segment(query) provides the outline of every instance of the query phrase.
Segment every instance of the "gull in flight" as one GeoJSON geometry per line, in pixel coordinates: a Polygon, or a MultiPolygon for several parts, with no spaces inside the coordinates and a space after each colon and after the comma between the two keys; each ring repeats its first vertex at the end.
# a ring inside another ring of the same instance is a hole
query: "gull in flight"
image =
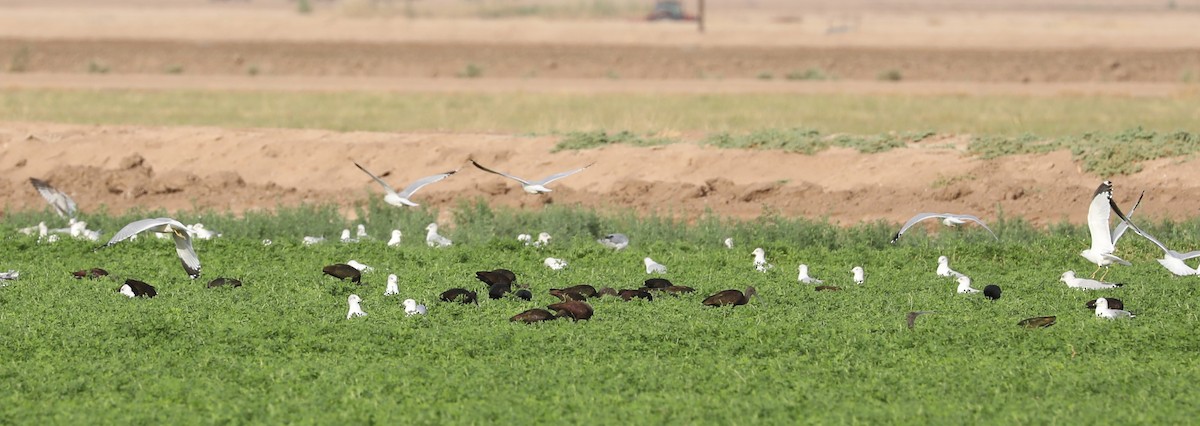
{"type": "Polygon", "coordinates": [[[391,231],[391,237],[387,243],[388,246],[397,246],[401,244],[402,237],[402,233],[400,229],[395,229],[391,231]]]}
{"type": "Polygon", "coordinates": [[[1094,278],[1096,274],[1102,267],[1106,268],[1101,280],[1107,275],[1109,265],[1116,263],[1127,266],[1132,264],[1114,255],[1116,241],[1123,235],[1123,228],[1119,227],[1118,232],[1110,232],[1109,224],[1110,214],[1115,211],[1124,222],[1128,223],[1126,216],[1121,212],[1112,197],[1112,182],[1106,180],[1101,183],[1095,191],[1088,210],[1087,222],[1091,239],[1091,245],[1088,249],[1081,251],[1080,255],[1086,259],[1098,265],[1096,269],[1089,277],[1094,278]]]}
{"type": "Polygon", "coordinates": [[[863,284],[865,281],[864,273],[864,269],[860,266],[855,266],[851,271],[853,275],[853,279],[856,284],[863,284]]]}
{"type": "Polygon", "coordinates": [[[512,179],[522,184],[522,189],[529,194],[535,194],[551,192],[552,190],[544,186],[557,180],[573,175],[589,168],[593,164],[590,164],[581,168],[551,175],[540,180],[529,181],[506,173],[489,169],[476,162],[472,158],[471,162],[474,166],[484,171],[512,179]]]}
{"type": "Polygon", "coordinates": [[[945,256],[939,256],[938,261],[938,266],[936,271],[937,275],[944,277],[959,277],[964,275],[949,268],[948,258],[945,256]]]}
{"type": "Polygon", "coordinates": [[[544,264],[548,267],[553,270],[561,270],[567,267],[569,265],[565,260],[556,258],[549,257],[544,260],[544,264]]]}
{"type": "Polygon", "coordinates": [[[811,277],[808,273],[808,266],[805,264],[800,264],[798,268],[798,278],[799,282],[806,284],[821,284],[824,282],[822,280],[811,277]]]}
{"type": "Polygon", "coordinates": [[[757,271],[761,272],[765,272],[769,269],[773,268],[773,265],[767,262],[765,258],[765,251],[761,248],[757,248],[752,251],[752,255],[754,256],[754,264],[757,271]]]}
{"type": "Polygon", "coordinates": [[[629,243],[629,239],[625,234],[617,233],[609,234],[597,240],[597,242],[607,247],[617,250],[621,250],[627,247],[629,243]]]}
{"type": "Polygon", "coordinates": [[[60,217],[65,217],[74,218],[77,212],[77,208],[76,204],[71,197],[51,186],[47,182],[34,178],[30,178],[30,182],[33,186],[54,209],[60,217]]]}
{"type": "Polygon", "coordinates": [[[424,177],[419,179],[405,187],[403,191],[397,193],[393,188],[380,178],[370,172],[362,166],[355,162],[354,164],[361,170],[372,178],[382,186],[387,193],[384,198],[385,202],[391,205],[399,207],[407,206],[414,207],[420,205],[409,200],[416,192],[425,186],[442,180],[458,171],[456,170],[424,177]]]}
{"type": "Polygon", "coordinates": [[[979,293],[980,291],[971,287],[971,279],[964,275],[959,275],[957,279],[958,285],[957,289],[957,293],[964,294],[979,293]]]}
{"type": "Polygon", "coordinates": [[[100,248],[108,247],[124,240],[129,239],[142,232],[149,231],[157,233],[168,234],[174,239],[177,254],[185,271],[193,280],[200,275],[201,264],[193,248],[191,238],[185,226],[177,220],[169,218],[154,218],[140,220],[130,223],[117,232],[110,241],[100,248]]]}
{"type": "Polygon", "coordinates": [[[367,314],[362,309],[360,305],[361,299],[357,294],[351,294],[348,298],[349,309],[347,314],[346,319],[350,319],[356,317],[366,316],[367,314]]]}
{"type": "Polygon", "coordinates": [[[1128,318],[1133,318],[1137,316],[1125,310],[1115,309],[1110,309],[1108,306],[1108,301],[1104,298],[1098,298],[1096,302],[1095,312],[1096,316],[1109,319],[1128,318]]]}
{"type": "Polygon", "coordinates": [[[399,294],[398,287],[398,277],[394,274],[389,274],[385,291],[384,296],[396,295],[399,294]]]}
{"type": "Polygon", "coordinates": [[[666,266],[658,263],[648,257],[644,258],[645,269],[647,274],[651,274],[655,273],[660,274],[665,274],[667,270],[666,266]]]}
{"type": "Polygon", "coordinates": [[[405,311],[408,316],[417,315],[425,315],[427,312],[426,306],[424,305],[417,304],[414,299],[407,299],[402,302],[405,307],[405,311]]]}
{"type": "Polygon", "coordinates": [[[429,247],[439,248],[447,247],[453,244],[451,240],[438,234],[438,225],[435,223],[430,223],[426,228],[427,231],[426,242],[429,247]]]}
{"type": "MultiPolygon", "coordinates": [[[[1156,260],[1165,268],[1170,272],[1178,276],[1200,275],[1200,271],[1185,264],[1184,261],[1194,258],[1200,257],[1200,251],[1193,251],[1185,253],[1178,252],[1167,247],[1160,241],[1131,223],[1123,220],[1118,226],[1118,232],[1122,232],[1124,227],[1132,228],[1136,234],[1140,235],[1159,247],[1164,253],[1163,257],[1156,260]]],[[[1117,233],[1114,237],[1114,241],[1121,236],[1117,233]]],[[[1133,214],[1132,208],[1129,215],[1133,214]]]]}
{"type": "Polygon", "coordinates": [[[1066,271],[1061,275],[1060,280],[1072,288],[1084,290],[1097,290],[1117,288],[1122,286],[1122,284],[1102,282],[1097,280],[1084,278],[1077,278],[1074,271],[1066,271]]]}
{"type": "Polygon", "coordinates": [[[946,213],[919,213],[908,220],[889,242],[894,243],[911,227],[917,223],[926,219],[933,218],[941,218],[944,225],[949,226],[954,226],[964,224],[968,221],[976,222],[983,227],[998,240],[998,236],[983,222],[978,217],[971,215],[962,215],[946,213]]]}

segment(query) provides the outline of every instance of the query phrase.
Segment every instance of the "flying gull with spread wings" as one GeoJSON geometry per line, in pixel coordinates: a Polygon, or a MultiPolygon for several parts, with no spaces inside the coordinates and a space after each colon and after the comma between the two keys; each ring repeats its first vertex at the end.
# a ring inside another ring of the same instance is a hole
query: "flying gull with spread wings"
{"type": "Polygon", "coordinates": [[[590,164],[581,168],[555,174],[549,176],[539,180],[528,180],[502,172],[493,170],[485,167],[476,162],[472,158],[471,162],[474,166],[484,171],[512,179],[522,184],[522,189],[529,194],[539,194],[553,191],[545,186],[546,185],[557,180],[573,175],[589,168],[593,164],[590,164]]]}

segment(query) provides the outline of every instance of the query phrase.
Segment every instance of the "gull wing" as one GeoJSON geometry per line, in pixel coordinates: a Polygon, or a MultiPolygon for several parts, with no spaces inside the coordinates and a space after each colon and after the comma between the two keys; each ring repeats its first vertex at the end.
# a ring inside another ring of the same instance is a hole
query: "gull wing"
{"type": "MultiPolygon", "coordinates": [[[[1118,224],[1113,232],[1112,237],[1112,242],[1114,246],[1128,228],[1129,224],[1123,221],[1118,224]]],[[[1144,196],[1145,191],[1143,191],[1136,202],[1134,206],[1129,210],[1128,216],[1132,216],[1140,204],[1144,196]]]]}
{"type": "Polygon", "coordinates": [[[992,234],[994,238],[998,241],[998,236],[982,221],[978,217],[971,215],[961,215],[945,214],[944,216],[948,217],[952,217],[960,219],[972,221],[982,226],[992,234]]]}
{"type": "Polygon", "coordinates": [[[471,162],[474,166],[484,171],[495,174],[503,176],[517,181],[524,185],[530,185],[531,183],[521,178],[505,173],[489,169],[483,166],[476,162],[472,158],[471,162]]]}
{"type": "Polygon", "coordinates": [[[151,219],[144,219],[133,222],[120,229],[104,247],[110,246],[127,239],[141,232],[166,225],[173,228],[177,227],[180,231],[186,233],[186,228],[179,222],[170,218],[155,218],[151,219]]]}
{"type": "Polygon", "coordinates": [[[396,192],[393,188],[380,178],[370,172],[362,166],[355,162],[354,163],[357,167],[372,178],[383,187],[390,194],[395,194],[396,192]]]}
{"type": "Polygon", "coordinates": [[[420,189],[428,185],[442,180],[456,173],[459,170],[455,170],[425,177],[424,177],[415,181],[407,186],[398,195],[403,198],[409,198],[420,189]]]}
{"type": "Polygon", "coordinates": [[[947,215],[936,213],[919,213],[908,220],[894,236],[891,241],[891,243],[895,243],[899,239],[901,235],[918,222],[931,218],[937,217],[938,218],[943,218],[947,215]]]}
{"type": "Polygon", "coordinates": [[[1105,181],[1097,188],[1089,205],[1087,221],[1091,239],[1090,251],[1097,253],[1110,253],[1114,250],[1109,225],[1109,217],[1114,205],[1111,195],[1111,183],[1105,181]]]}
{"type": "Polygon", "coordinates": [[[192,279],[199,277],[200,269],[201,265],[192,245],[191,239],[186,230],[181,231],[177,229],[172,234],[175,244],[177,254],[181,261],[182,266],[192,279]]]}
{"type": "Polygon", "coordinates": [[[595,164],[593,163],[578,169],[573,170],[551,175],[538,181],[532,182],[534,184],[545,185],[557,180],[561,179],[580,172],[585,170],[595,164]]]}
{"type": "Polygon", "coordinates": [[[30,178],[30,182],[40,194],[56,211],[62,217],[75,217],[77,210],[76,203],[69,196],[53,187],[46,182],[35,178],[30,178]]]}

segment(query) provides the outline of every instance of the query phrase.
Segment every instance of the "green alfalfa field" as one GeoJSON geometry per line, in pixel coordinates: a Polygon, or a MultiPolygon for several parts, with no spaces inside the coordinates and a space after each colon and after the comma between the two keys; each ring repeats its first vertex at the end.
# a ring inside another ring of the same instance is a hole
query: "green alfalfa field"
{"type": "MultiPolygon", "coordinates": [[[[21,271],[20,279],[0,289],[0,379],[0,423],[450,423],[493,424],[546,423],[656,424],[835,423],[1187,423],[1198,414],[1200,370],[1195,367],[1197,277],[1173,278],[1154,261],[1157,249],[1133,235],[1123,238],[1119,252],[1135,266],[1114,268],[1108,277],[1127,286],[1093,293],[1069,289],[1057,279],[1066,269],[1088,274],[1095,267],[1077,254],[1088,245],[1086,228],[1064,224],[1038,229],[1016,218],[990,222],[1000,241],[978,228],[919,227],[889,245],[895,224],[866,223],[845,227],[818,220],[781,217],[768,211],[752,221],[707,216],[687,222],[664,217],[609,214],[558,205],[538,212],[497,209],[464,201],[441,232],[456,242],[450,249],[432,249],[424,245],[424,227],[438,212],[421,209],[401,211],[371,200],[361,207],[359,222],[347,222],[334,206],[307,206],[239,216],[209,212],[178,212],[184,223],[203,222],[224,236],[194,243],[204,266],[201,279],[188,280],[168,239],[143,238],[95,251],[99,243],[69,239],[47,244],[15,230],[41,221],[62,222],[50,212],[9,212],[1,222],[0,269],[21,271]],[[666,279],[698,289],[695,294],[644,301],[591,300],[596,315],[587,322],[558,321],[530,325],[508,322],[511,315],[558,301],[546,290],[580,283],[634,289],[647,278],[641,261],[647,255],[669,267],[666,279]],[[437,301],[438,293],[457,286],[486,293],[473,272],[504,267],[533,289],[534,301],[484,299],[475,307],[437,301]],[[129,299],[117,293],[118,281],[72,279],[70,272],[93,267],[152,283],[160,293],[153,299],[129,299]],[[955,282],[933,274],[940,254],[981,286],[997,283],[1005,291],[998,301],[954,293],[955,282]],[[1098,296],[1119,297],[1138,318],[1115,321],[1098,318],[1083,303],[1098,296]],[[755,286],[760,296],[737,308],[707,308],[699,302],[710,293],[755,286]],[[322,275],[322,266],[352,259],[374,266],[358,286],[322,275]],[[844,289],[819,293],[795,280],[797,264],[810,264],[812,275],[844,289]],[[604,248],[593,240],[609,232],[626,232],[634,242],[622,252],[604,248]],[[361,222],[375,238],[344,245],[335,236],[361,222]],[[538,249],[516,242],[517,233],[552,233],[551,245],[538,249]],[[1017,327],[1021,318],[1056,315],[1058,324],[1041,330],[1017,327]],[[360,294],[367,317],[346,320],[347,296],[360,294]],[[775,269],[755,272],[749,251],[762,246],[775,269]],[[429,315],[408,317],[400,304],[407,297],[428,305],[429,315]],[[204,284],[216,277],[239,277],[244,287],[207,289],[204,284]],[[387,274],[399,275],[400,296],[382,296],[387,274]],[[541,264],[546,256],[567,259],[568,269],[554,272],[541,264]],[[406,234],[399,248],[384,243],[393,227],[406,234]],[[933,310],[907,329],[904,314],[916,310],[933,310]],[[329,241],[308,247],[300,243],[304,235],[325,235],[329,241]],[[866,284],[852,284],[850,268],[864,266],[866,284]],[[722,246],[725,236],[736,240],[733,250],[722,246]]],[[[1193,241],[1200,223],[1147,222],[1145,227],[1170,244],[1193,241]]],[[[114,216],[101,212],[81,217],[108,236],[129,220],[165,214],[147,210],[114,216]]]]}

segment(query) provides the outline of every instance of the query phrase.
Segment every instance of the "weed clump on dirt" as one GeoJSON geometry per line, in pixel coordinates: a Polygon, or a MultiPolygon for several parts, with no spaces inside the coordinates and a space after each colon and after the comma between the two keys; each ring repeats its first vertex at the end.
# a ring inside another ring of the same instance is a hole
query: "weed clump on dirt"
{"type": "Polygon", "coordinates": [[[1083,170],[1101,176],[1128,175],[1141,171],[1143,162],[1156,159],[1186,156],[1200,152],[1200,134],[1185,131],[1159,132],[1138,127],[1115,133],[1089,132],[1079,136],[1072,136],[1053,139],[1047,139],[1028,134],[1014,138],[999,136],[979,136],[972,138],[968,146],[968,152],[986,159],[1009,155],[1046,153],[1061,149],[1070,150],[1073,160],[1079,163],[1083,170]]]}
{"type": "Polygon", "coordinates": [[[635,146],[653,146],[664,145],[679,142],[669,138],[639,135],[629,131],[622,131],[611,134],[603,130],[586,132],[569,132],[556,145],[552,151],[591,149],[614,144],[621,144],[635,146]]]}

